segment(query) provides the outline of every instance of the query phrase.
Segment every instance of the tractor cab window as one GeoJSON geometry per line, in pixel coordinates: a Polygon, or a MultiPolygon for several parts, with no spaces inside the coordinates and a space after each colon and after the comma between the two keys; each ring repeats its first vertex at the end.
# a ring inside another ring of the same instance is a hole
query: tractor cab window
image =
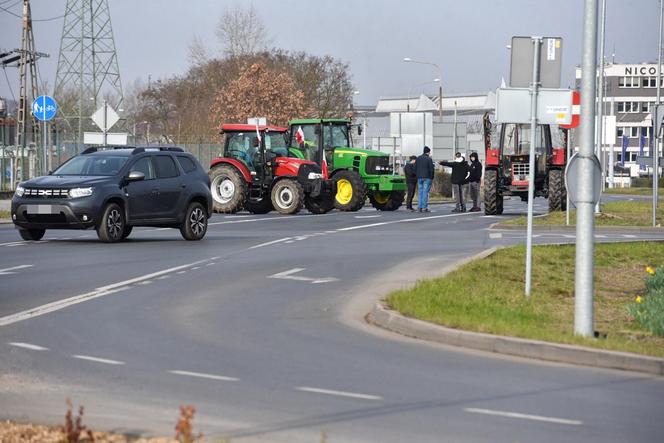
{"type": "MultiPolygon", "coordinates": [[[[528,155],[530,151],[530,124],[505,124],[503,127],[503,155],[528,155]]],[[[536,129],[536,134],[535,138],[536,142],[535,150],[537,154],[546,153],[548,144],[545,131],[542,130],[543,126],[539,124],[536,129]]]]}
{"type": "Polygon", "coordinates": [[[317,161],[318,151],[319,130],[319,125],[309,124],[311,125],[294,126],[291,128],[292,134],[291,146],[289,150],[289,156],[313,161],[317,161]],[[302,128],[303,139],[303,143],[299,144],[296,134],[302,128]]]}
{"type": "Polygon", "coordinates": [[[265,132],[265,147],[268,155],[275,157],[287,157],[288,155],[287,143],[284,137],[284,133],[280,132],[265,132]]]}
{"type": "Polygon", "coordinates": [[[324,148],[327,150],[339,147],[348,147],[351,145],[349,143],[348,126],[344,125],[329,125],[324,127],[324,131],[323,138],[324,148]]]}
{"type": "Polygon", "coordinates": [[[227,133],[227,139],[225,152],[225,156],[229,158],[233,158],[244,163],[250,171],[256,171],[256,166],[260,164],[261,153],[260,142],[256,133],[254,132],[237,132],[235,133],[227,133]]]}

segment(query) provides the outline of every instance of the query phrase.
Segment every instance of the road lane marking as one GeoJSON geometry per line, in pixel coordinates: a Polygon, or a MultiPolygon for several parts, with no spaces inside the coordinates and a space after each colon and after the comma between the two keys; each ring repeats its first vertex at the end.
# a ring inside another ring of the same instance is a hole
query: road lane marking
{"type": "Polygon", "coordinates": [[[21,342],[9,342],[8,344],[11,346],[17,347],[30,350],[41,351],[45,351],[49,350],[48,348],[32,344],[21,342]]]}
{"type": "Polygon", "coordinates": [[[60,310],[73,305],[114,293],[124,290],[129,289],[130,285],[160,277],[164,275],[174,273],[209,261],[212,259],[205,259],[187,264],[155,272],[112,284],[97,288],[92,291],[39,306],[0,318],[0,326],[4,326],[22,321],[56,311],[60,310]]]}
{"type": "Polygon", "coordinates": [[[234,220],[220,222],[216,222],[208,223],[208,226],[215,225],[234,224],[256,222],[260,221],[279,220],[288,220],[292,218],[323,217],[335,214],[327,214],[319,214],[297,215],[289,216],[285,215],[273,217],[268,217],[248,219],[234,220]]]}
{"type": "Polygon", "coordinates": [[[16,274],[16,272],[12,272],[22,269],[33,267],[35,265],[17,265],[19,266],[9,267],[11,268],[0,269],[0,275],[7,275],[16,274]]]}
{"type": "Polygon", "coordinates": [[[291,240],[291,237],[287,237],[263,243],[261,243],[250,247],[247,249],[255,249],[279,243],[284,242],[291,240]]]}
{"type": "Polygon", "coordinates": [[[238,378],[219,375],[210,374],[178,370],[170,370],[169,373],[178,375],[194,377],[222,381],[232,381],[230,382],[240,381],[240,379],[238,378]]]}
{"type": "Polygon", "coordinates": [[[471,413],[500,416],[504,417],[537,421],[569,425],[583,425],[582,421],[534,415],[511,412],[476,408],[464,408],[464,411],[471,413]]]}
{"type": "Polygon", "coordinates": [[[374,227],[394,224],[415,222],[431,220],[443,218],[455,217],[472,215],[479,214],[477,213],[461,213],[457,214],[449,214],[432,216],[412,218],[389,221],[373,223],[369,224],[352,226],[337,229],[337,232],[343,232],[374,227]]]}
{"type": "Polygon", "coordinates": [[[266,277],[268,278],[301,281],[305,281],[314,284],[326,283],[331,282],[338,281],[338,279],[333,277],[325,277],[315,278],[309,277],[292,275],[300,272],[305,270],[307,268],[294,268],[289,270],[274,274],[266,277]]]}
{"type": "Polygon", "coordinates": [[[490,233],[489,236],[490,239],[498,239],[502,238],[502,233],[490,233]]]}
{"type": "Polygon", "coordinates": [[[309,387],[297,387],[296,389],[300,391],[329,395],[344,397],[354,398],[375,401],[383,399],[379,396],[357,393],[344,391],[331,390],[309,387]]]}
{"type": "Polygon", "coordinates": [[[114,360],[84,355],[72,355],[72,357],[78,359],[88,361],[105,364],[114,365],[125,365],[125,363],[121,361],[114,360]]]}
{"type": "Polygon", "coordinates": [[[378,218],[382,217],[380,216],[382,215],[367,215],[359,216],[357,215],[353,218],[360,219],[378,218]]]}

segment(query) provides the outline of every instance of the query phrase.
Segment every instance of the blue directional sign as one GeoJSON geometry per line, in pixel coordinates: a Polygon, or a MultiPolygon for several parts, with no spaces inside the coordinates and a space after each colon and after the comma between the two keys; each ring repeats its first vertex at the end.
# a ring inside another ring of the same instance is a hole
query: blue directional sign
{"type": "Polygon", "coordinates": [[[53,98],[47,95],[43,95],[38,97],[33,101],[32,106],[32,110],[33,114],[38,120],[43,121],[48,121],[52,119],[55,115],[57,110],[57,104],[53,98]]]}

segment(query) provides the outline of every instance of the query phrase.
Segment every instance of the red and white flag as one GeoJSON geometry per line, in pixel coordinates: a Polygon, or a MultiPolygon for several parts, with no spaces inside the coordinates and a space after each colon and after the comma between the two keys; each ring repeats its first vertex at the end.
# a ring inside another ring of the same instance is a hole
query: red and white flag
{"type": "Polygon", "coordinates": [[[301,145],[302,144],[304,143],[304,133],[301,126],[300,125],[295,135],[296,137],[297,143],[301,145]]]}
{"type": "Polygon", "coordinates": [[[259,143],[263,140],[262,139],[259,129],[259,125],[258,124],[259,120],[260,119],[256,118],[255,121],[256,132],[259,143]]]}
{"type": "Polygon", "coordinates": [[[323,150],[322,161],[322,170],[323,178],[324,180],[328,180],[328,167],[326,159],[325,153],[323,150]]]}

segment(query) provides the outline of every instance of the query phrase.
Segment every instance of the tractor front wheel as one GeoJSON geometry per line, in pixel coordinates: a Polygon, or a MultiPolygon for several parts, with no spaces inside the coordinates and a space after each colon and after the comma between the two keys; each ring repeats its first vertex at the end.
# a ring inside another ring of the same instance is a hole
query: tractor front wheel
{"type": "Polygon", "coordinates": [[[392,191],[386,192],[376,191],[368,194],[370,202],[375,209],[382,211],[395,211],[402,205],[405,197],[405,191],[392,191]]]}
{"type": "Polygon", "coordinates": [[[242,209],[247,195],[247,187],[243,177],[235,167],[227,164],[223,164],[215,167],[210,171],[211,191],[213,199],[213,207],[215,212],[226,213],[235,213],[242,209]]]}
{"type": "Polygon", "coordinates": [[[357,211],[361,209],[365,202],[367,192],[366,187],[361,177],[357,172],[344,170],[334,176],[337,191],[335,196],[334,203],[335,208],[342,211],[357,211]]]}
{"type": "Polygon", "coordinates": [[[566,191],[563,178],[563,171],[558,169],[549,170],[548,179],[548,190],[549,210],[550,212],[557,211],[566,211],[567,201],[566,191]]]}
{"type": "Polygon", "coordinates": [[[281,214],[295,214],[299,212],[303,205],[304,201],[304,192],[302,186],[294,179],[290,179],[286,178],[278,181],[273,187],[271,193],[271,199],[273,207],[281,214]]]}
{"type": "Polygon", "coordinates": [[[499,190],[498,181],[498,170],[486,170],[484,177],[484,195],[485,215],[500,215],[503,211],[503,197],[499,190]]]}

